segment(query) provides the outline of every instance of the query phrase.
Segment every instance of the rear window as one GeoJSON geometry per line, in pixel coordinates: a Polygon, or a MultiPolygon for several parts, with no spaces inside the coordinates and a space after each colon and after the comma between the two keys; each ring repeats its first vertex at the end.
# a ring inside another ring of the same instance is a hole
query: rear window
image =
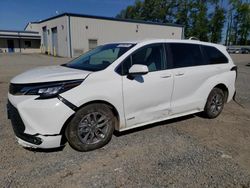
{"type": "Polygon", "coordinates": [[[169,43],[170,48],[172,56],[173,62],[173,68],[189,67],[190,66],[202,65],[206,63],[205,62],[201,52],[200,46],[196,44],[175,43],[169,43]]]}
{"type": "Polygon", "coordinates": [[[203,48],[207,56],[208,64],[215,64],[228,63],[228,60],[226,56],[216,48],[215,47],[207,46],[203,46],[203,48]]]}

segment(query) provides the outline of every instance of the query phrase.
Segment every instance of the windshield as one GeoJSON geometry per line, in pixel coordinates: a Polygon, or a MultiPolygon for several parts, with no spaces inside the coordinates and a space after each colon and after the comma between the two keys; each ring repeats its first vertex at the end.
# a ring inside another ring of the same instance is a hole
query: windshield
{"type": "Polygon", "coordinates": [[[103,70],[106,68],[122,55],[134,46],[136,44],[120,43],[118,44],[109,44],[101,46],[98,47],[80,56],[66,64],[62,65],[64,66],[72,68],[90,71],[98,71],[103,70]]]}

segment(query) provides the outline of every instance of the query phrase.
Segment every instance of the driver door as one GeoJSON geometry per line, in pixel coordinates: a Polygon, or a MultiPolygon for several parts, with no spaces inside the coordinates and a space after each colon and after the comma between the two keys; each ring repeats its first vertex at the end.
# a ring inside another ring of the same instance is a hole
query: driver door
{"type": "Polygon", "coordinates": [[[173,87],[173,75],[171,71],[166,69],[166,55],[165,50],[163,44],[152,44],[141,48],[128,57],[122,64],[123,74],[122,80],[123,84],[123,89],[124,107],[126,123],[126,128],[131,127],[138,126],[141,124],[150,123],[166,118],[169,114],[170,110],[171,98],[173,87]],[[139,75],[132,77],[128,74],[130,67],[134,64],[142,64],[148,66],[149,72],[144,75],[139,75]]]}

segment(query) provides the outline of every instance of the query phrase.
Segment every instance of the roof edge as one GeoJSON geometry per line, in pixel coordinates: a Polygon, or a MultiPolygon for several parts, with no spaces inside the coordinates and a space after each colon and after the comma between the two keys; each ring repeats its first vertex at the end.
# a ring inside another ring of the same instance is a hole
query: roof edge
{"type": "Polygon", "coordinates": [[[25,31],[17,30],[1,30],[0,28],[0,32],[5,32],[18,33],[28,33],[39,34],[39,32],[31,31],[27,31],[23,30],[25,31]]]}
{"type": "Polygon", "coordinates": [[[171,23],[164,23],[148,21],[141,20],[129,19],[125,19],[110,17],[100,16],[88,15],[84,14],[72,13],[65,12],[65,13],[60,14],[37,22],[29,22],[32,23],[41,23],[54,19],[59,18],[64,16],[81,17],[85,18],[100,19],[114,21],[128,22],[132,23],[145,24],[155,25],[168,26],[179,27],[183,28],[185,26],[183,25],[171,23]]]}

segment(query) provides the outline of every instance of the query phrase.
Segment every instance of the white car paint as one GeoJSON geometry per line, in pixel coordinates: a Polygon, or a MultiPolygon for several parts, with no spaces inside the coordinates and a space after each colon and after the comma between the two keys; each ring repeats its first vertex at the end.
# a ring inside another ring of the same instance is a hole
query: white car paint
{"type": "MultiPolygon", "coordinates": [[[[30,70],[17,76],[10,81],[14,84],[34,83],[81,79],[85,79],[82,84],[59,95],[74,105],[79,108],[84,104],[95,101],[104,101],[110,104],[117,110],[119,117],[119,124],[115,129],[121,131],[172,118],[203,111],[208,96],[211,90],[218,84],[224,84],[228,89],[228,98],[227,103],[231,100],[235,92],[235,82],[236,76],[235,71],[229,71],[234,65],[224,46],[199,41],[187,40],[168,40],[156,39],[137,42],[136,45],[120,57],[104,70],[96,72],[85,71],[59,66],[43,67],[30,70]],[[172,69],[168,69],[154,72],[150,72],[134,79],[130,79],[126,76],[119,75],[116,71],[117,66],[129,55],[138,49],[148,44],[159,43],[172,43],[170,42],[181,43],[199,44],[213,46],[220,50],[229,60],[228,64],[209,65],[172,69]]],[[[60,146],[61,134],[62,127],[75,112],[57,98],[46,99],[42,100],[36,100],[37,96],[31,95],[16,96],[9,93],[8,98],[11,104],[16,107],[25,125],[25,134],[36,135],[44,141],[41,145],[35,145],[18,138],[18,142],[25,147],[42,148],[52,148],[60,146]]]]}
{"type": "Polygon", "coordinates": [[[136,76],[134,80],[129,79],[125,76],[123,76],[123,89],[124,111],[126,119],[126,127],[134,126],[142,123],[146,123],[154,119],[158,119],[169,116],[171,99],[173,86],[173,82],[171,70],[163,70],[149,73],[143,76],[136,76]]]}
{"type": "Polygon", "coordinates": [[[138,65],[137,64],[133,65],[129,70],[129,73],[132,74],[138,74],[138,72],[144,74],[148,73],[149,71],[148,67],[145,65],[138,65]]]}
{"type": "Polygon", "coordinates": [[[56,81],[67,80],[82,79],[89,75],[90,73],[91,72],[75,69],[69,68],[62,66],[46,66],[42,67],[38,67],[27,71],[15,77],[11,80],[11,83],[22,84],[31,83],[49,82],[56,81]]]}

